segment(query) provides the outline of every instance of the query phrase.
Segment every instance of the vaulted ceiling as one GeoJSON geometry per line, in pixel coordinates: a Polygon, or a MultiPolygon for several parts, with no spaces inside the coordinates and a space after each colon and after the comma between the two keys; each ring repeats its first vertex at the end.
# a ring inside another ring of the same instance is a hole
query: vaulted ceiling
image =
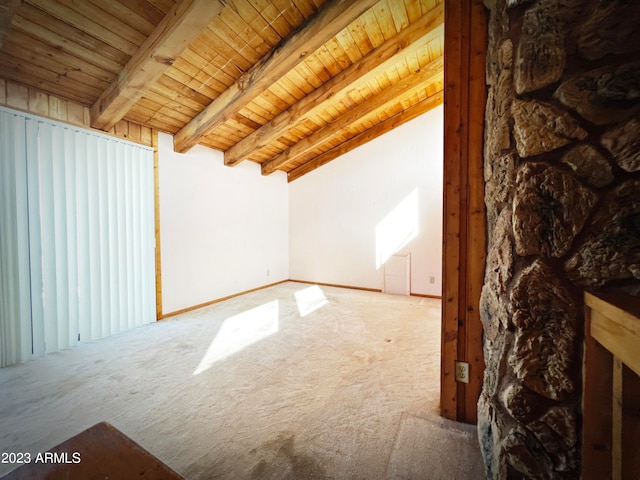
{"type": "Polygon", "coordinates": [[[199,143],[225,152],[225,164],[232,166],[244,160],[261,163],[263,175],[282,169],[293,180],[442,103],[444,18],[442,0],[0,0],[0,77],[89,106],[91,127],[107,130],[123,119],[173,134],[176,151],[184,152],[199,143]]]}

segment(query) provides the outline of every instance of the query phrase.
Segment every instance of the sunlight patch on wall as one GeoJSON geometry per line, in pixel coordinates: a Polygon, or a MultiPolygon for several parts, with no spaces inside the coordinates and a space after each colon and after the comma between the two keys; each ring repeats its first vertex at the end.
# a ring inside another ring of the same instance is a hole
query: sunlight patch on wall
{"type": "Polygon", "coordinates": [[[295,296],[300,316],[304,317],[309,314],[327,304],[329,303],[321,288],[317,285],[312,286],[295,292],[295,296]]]}
{"type": "Polygon", "coordinates": [[[382,220],[378,224],[375,229],[376,243],[376,269],[380,269],[391,256],[396,253],[418,235],[419,231],[419,216],[418,189],[416,188],[403,200],[382,220]]]}
{"type": "Polygon", "coordinates": [[[279,324],[279,304],[278,299],[226,319],[193,374],[197,375],[209,369],[213,364],[230,356],[257,342],[277,333],[279,324]]]}

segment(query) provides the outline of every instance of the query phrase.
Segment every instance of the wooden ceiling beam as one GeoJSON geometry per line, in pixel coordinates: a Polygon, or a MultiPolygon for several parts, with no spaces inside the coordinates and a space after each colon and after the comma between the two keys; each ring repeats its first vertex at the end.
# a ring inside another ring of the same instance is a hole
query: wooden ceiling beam
{"type": "Polygon", "coordinates": [[[252,153],[263,148],[322,109],[323,102],[330,98],[335,98],[346,91],[354,82],[365,82],[383,72],[402,58],[416,51],[434,39],[444,35],[443,21],[444,17],[443,4],[439,4],[414,23],[343,71],[264,125],[227,150],[224,155],[226,165],[232,166],[249,157],[252,153]]]}
{"type": "Polygon", "coordinates": [[[413,93],[419,89],[425,89],[426,85],[441,79],[444,65],[442,56],[418,71],[411,74],[400,81],[388,87],[372,98],[365,100],[362,104],[350,109],[333,122],[326,125],[314,133],[288,148],[280,154],[262,163],[262,174],[267,175],[294,162],[299,158],[312,150],[317,146],[327,141],[346,127],[367,115],[388,106],[392,103],[396,103],[399,97],[413,93]]]}
{"type": "Polygon", "coordinates": [[[236,82],[227,89],[174,136],[174,147],[177,152],[183,153],[195,145],[211,131],[229,119],[237,111],[245,106],[312,53],[346,27],[363,13],[378,2],[378,0],[333,0],[328,3],[289,37],[252,67],[236,82]]]}
{"type": "Polygon", "coordinates": [[[224,3],[218,0],[179,0],[167,14],[152,33],[135,53],[116,78],[102,93],[90,110],[91,127],[104,130],[108,130],[126,115],[131,108],[166,70],[172,65],[174,61],[183,51],[211,22],[224,9],[224,3]]]}
{"type": "Polygon", "coordinates": [[[340,156],[368,142],[429,111],[443,103],[443,91],[440,91],[417,104],[354,137],[334,148],[291,170],[288,174],[288,182],[291,182],[312,171],[330,162],[340,156]]]}

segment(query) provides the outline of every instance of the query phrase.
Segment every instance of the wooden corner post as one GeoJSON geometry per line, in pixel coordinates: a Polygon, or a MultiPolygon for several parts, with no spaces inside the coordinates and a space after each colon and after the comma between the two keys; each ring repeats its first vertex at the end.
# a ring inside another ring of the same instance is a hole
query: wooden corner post
{"type": "Polygon", "coordinates": [[[441,378],[440,410],[443,416],[450,419],[472,423],[477,423],[477,402],[482,386],[484,367],[482,344],[482,329],[479,312],[480,293],[483,281],[486,252],[486,218],[484,204],[483,154],[483,130],[486,99],[485,66],[487,39],[487,13],[481,0],[452,0],[445,3],[445,53],[444,142],[443,265],[441,378]],[[469,383],[457,382],[455,378],[455,361],[469,363],[469,383]]]}

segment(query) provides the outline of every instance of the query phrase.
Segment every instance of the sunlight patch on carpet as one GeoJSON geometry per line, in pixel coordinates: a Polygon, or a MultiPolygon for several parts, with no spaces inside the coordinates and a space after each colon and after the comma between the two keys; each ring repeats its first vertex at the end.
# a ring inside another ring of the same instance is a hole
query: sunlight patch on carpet
{"type": "Polygon", "coordinates": [[[209,369],[214,364],[278,332],[279,320],[279,300],[274,300],[226,319],[192,375],[197,375],[209,369]]]}
{"type": "Polygon", "coordinates": [[[299,313],[301,317],[304,317],[329,303],[322,289],[317,285],[313,285],[313,286],[300,290],[294,293],[299,313]]]}

